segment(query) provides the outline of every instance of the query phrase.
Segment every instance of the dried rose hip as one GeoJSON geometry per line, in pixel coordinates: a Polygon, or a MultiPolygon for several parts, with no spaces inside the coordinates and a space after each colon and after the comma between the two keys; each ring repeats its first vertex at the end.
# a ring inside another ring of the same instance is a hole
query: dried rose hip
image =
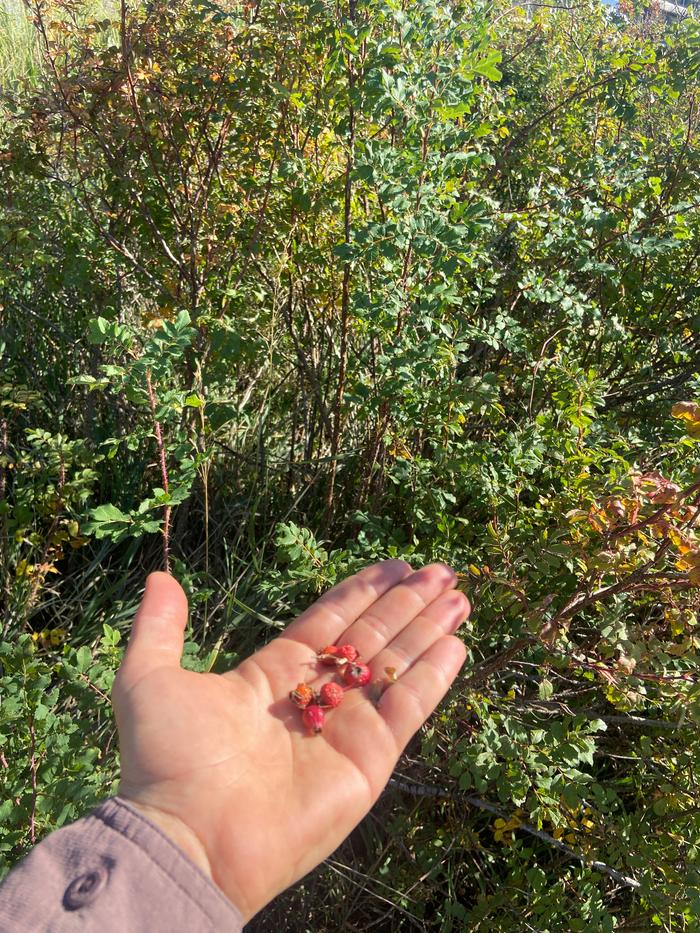
{"type": "Polygon", "coordinates": [[[352,645],[346,644],[338,647],[338,655],[349,662],[353,662],[357,660],[358,656],[358,650],[352,645]]]}
{"type": "Polygon", "coordinates": [[[299,683],[295,689],[290,692],[289,696],[291,701],[298,707],[303,709],[309,706],[315,697],[313,691],[309,685],[305,683],[299,683]]]}
{"type": "Polygon", "coordinates": [[[334,645],[330,645],[317,651],[317,658],[324,664],[328,666],[335,666],[338,662],[340,660],[338,647],[334,645]]]}
{"type": "MultiPolygon", "coordinates": [[[[315,693],[309,685],[301,682],[289,695],[290,699],[298,708],[302,709],[302,719],[307,729],[316,734],[322,731],[325,720],[325,710],[335,708],[342,702],[346,688],[339,683],[331,682],[323,685],[318,693],[315,693]]],[[[358,661],[358,651],[352,644],[346,644],[341,646],[327,645],[316,652],[316,659],[325,665],[335,667],[342,676],[347,687],[363,686],[369,682],[371,674],[368,666],[358,661]]]]}

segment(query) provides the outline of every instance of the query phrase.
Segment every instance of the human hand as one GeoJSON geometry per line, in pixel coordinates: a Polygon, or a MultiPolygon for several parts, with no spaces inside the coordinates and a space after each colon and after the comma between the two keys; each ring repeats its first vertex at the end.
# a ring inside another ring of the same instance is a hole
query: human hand
{"type": "Polygon", "coordinates": [[[449,567],[435,563],[414,572],[404,561],[390,560],[368,567],[329,590],[269,644],[228,673],[195,673],[180,668],[188,608],[183,588],[166,573],[151,573],[112,692],[121,750],[120,793],[172,837],[213,880],[247,920],[273,898],[324,860],[364,817],[379,796],[407,742],[442,699],[465,660],[466,647],[452,634],[470,613],[469,601],[455,586],[457,577],[449,567]],[[354,644],[376,678],[383,676],[385,666],[395,667],[398,680],[386,689],[377,708],[370,700],[368,688],[348,690],[341,706],[329,713],[322,734],[309,736],[287,695],[301,680],[317,687],[333,672],[318,668],[313,659],[319,647],[336,642],[354,644]]]}

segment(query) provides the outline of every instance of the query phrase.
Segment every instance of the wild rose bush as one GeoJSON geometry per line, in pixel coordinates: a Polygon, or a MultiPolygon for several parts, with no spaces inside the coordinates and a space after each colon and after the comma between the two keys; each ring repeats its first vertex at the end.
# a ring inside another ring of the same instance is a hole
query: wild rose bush
{"type": "Polygon", "coordinates": [[[250,929],[282,929],[293,915],[318,931],[361,925],[430,930],[693,930],[700,915],[697,656],[700,381],[698,366],[700,232],[697,105],[700,32],[693,18],[671,25],[630,5],[624,17],[588,2],[573,8],[434,2],[151,3],[94,17],[80,3],[33,0],[26,5],[45,64],[21,86],[3,88],[0,139],[0,302],[3,377],[0,392],[0,536],[4,610],[0,758],[6,790],[0,844],[6,870],[38,839],[114,789],[118,766],[108,692],[143,574],[167,563],[189,591],[192,611],[184,664],[218,670],[251,652],[334,581],[383,556],[446,561],[458,570],[475,609],[465,635],[471,653],[464,675],[414,743],[378,806],[335,857],[255,919],[250,929]]]}

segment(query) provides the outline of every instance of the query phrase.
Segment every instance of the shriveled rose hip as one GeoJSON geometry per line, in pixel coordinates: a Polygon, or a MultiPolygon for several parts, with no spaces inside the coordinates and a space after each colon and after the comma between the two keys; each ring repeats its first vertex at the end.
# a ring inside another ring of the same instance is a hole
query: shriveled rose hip
{"type": "Polygon", "coordinates": [[[312,705],[303,710],[302,719],[304,724],[308,730],[316,734],[322,731],[325,719],[325,712],[319,705],[312,705]]]}
{"type": "Polygon", "coordinates": [[[352,644],[346,644],[338,647],[338,655],[349,662],[353,662],[357,660],[358,656],[358,651],[352,644]]]}
{"type": "Polygon", "coordinates": [[[320,695],[321,705],[333,708],[337,707],[342,702],[344,695],[344,690],[342,686],[336,683],[332,682],[324,684],[321,688],[320,695]]]}
{"type": "Polygon", "coordinates": [[[298,707],[303,709],[309,706],[315,697],[313,691],[309,685],[305,683],[299,683],[295,689],[290,692],[289,696],[291,701],[298,707]]]}
{"type": "Polygon", "coordinates": [[[335,666],[340,658],[338,646],[330,645],[320,649],[317,653],[317,658],[324,664],[328,666],[335,666]]]}
{"type": "Polygon", "coordinates": [[[353,687],[357,687],[366,685],[370,681],[371,673],[369,668],[366,664],[359,662],[354,662],[346,665],[343,671],[343,679],[346,685],[353,687]]]}

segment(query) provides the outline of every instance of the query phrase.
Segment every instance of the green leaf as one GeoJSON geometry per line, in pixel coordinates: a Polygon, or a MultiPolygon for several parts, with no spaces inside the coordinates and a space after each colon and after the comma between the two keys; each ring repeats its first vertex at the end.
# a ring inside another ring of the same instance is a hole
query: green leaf
{"type": "Polygon", "coordinates": [[[104,343],[107,339],[107,336],[110,325],[106,319],[99,317],[95,319],[91,319],[88,323],[88,339],[90,343],[97,345],[104,343]]]}
{"type": "Polygon", "coordinates": [[[107,623],[103,623],[104,643],[110,646],[116,646],[121,639],[121,632],[111,626],[107,623]]]}
{"type": "Polygon", "coordinates": [[[472,107],[472,102],[463,102],[458,104],[446,105],[438,107],[437,111],[440,117],[447,119],[455,119],[463,116],[471,111],[472,107]]]}
{"type": "Polygon", "coordinates": [[[498,50],[492,50],[487,57],[479,61],[474,64],[474,71],[493,81],[500,81],[503,75],[501,71],[496,66],[502,59],[502,53],[498,50]]]}
{"type": "Polygon", "coordinates": [[[106,504],[96,508],[91,511],[91,517],[94,522],[131,522],[130,516],[122,512],[112,504],[106,504]]]}
{"type": "Polygon", "coordinates": [[[540,683],[538,687],[538,695],[541,700],[546,700],[550,698],[553,694],[554,690],[552,682],[548,679],[544,678],[540,683]]]}
{"type": "Polygon", "coordinates": [[[86,671],[92,664],[92,654],[90,650],[87,646],[81,646],[76,653],[76,663],[78,671],[82,673],[86,671]]]}
{"type": "Polygon", "coordinates": [[[177,330],[183,330],[190,324],[191,320],[190,313],[186,310],[180,310],[177,315],[174,324],[177,330]]]}

